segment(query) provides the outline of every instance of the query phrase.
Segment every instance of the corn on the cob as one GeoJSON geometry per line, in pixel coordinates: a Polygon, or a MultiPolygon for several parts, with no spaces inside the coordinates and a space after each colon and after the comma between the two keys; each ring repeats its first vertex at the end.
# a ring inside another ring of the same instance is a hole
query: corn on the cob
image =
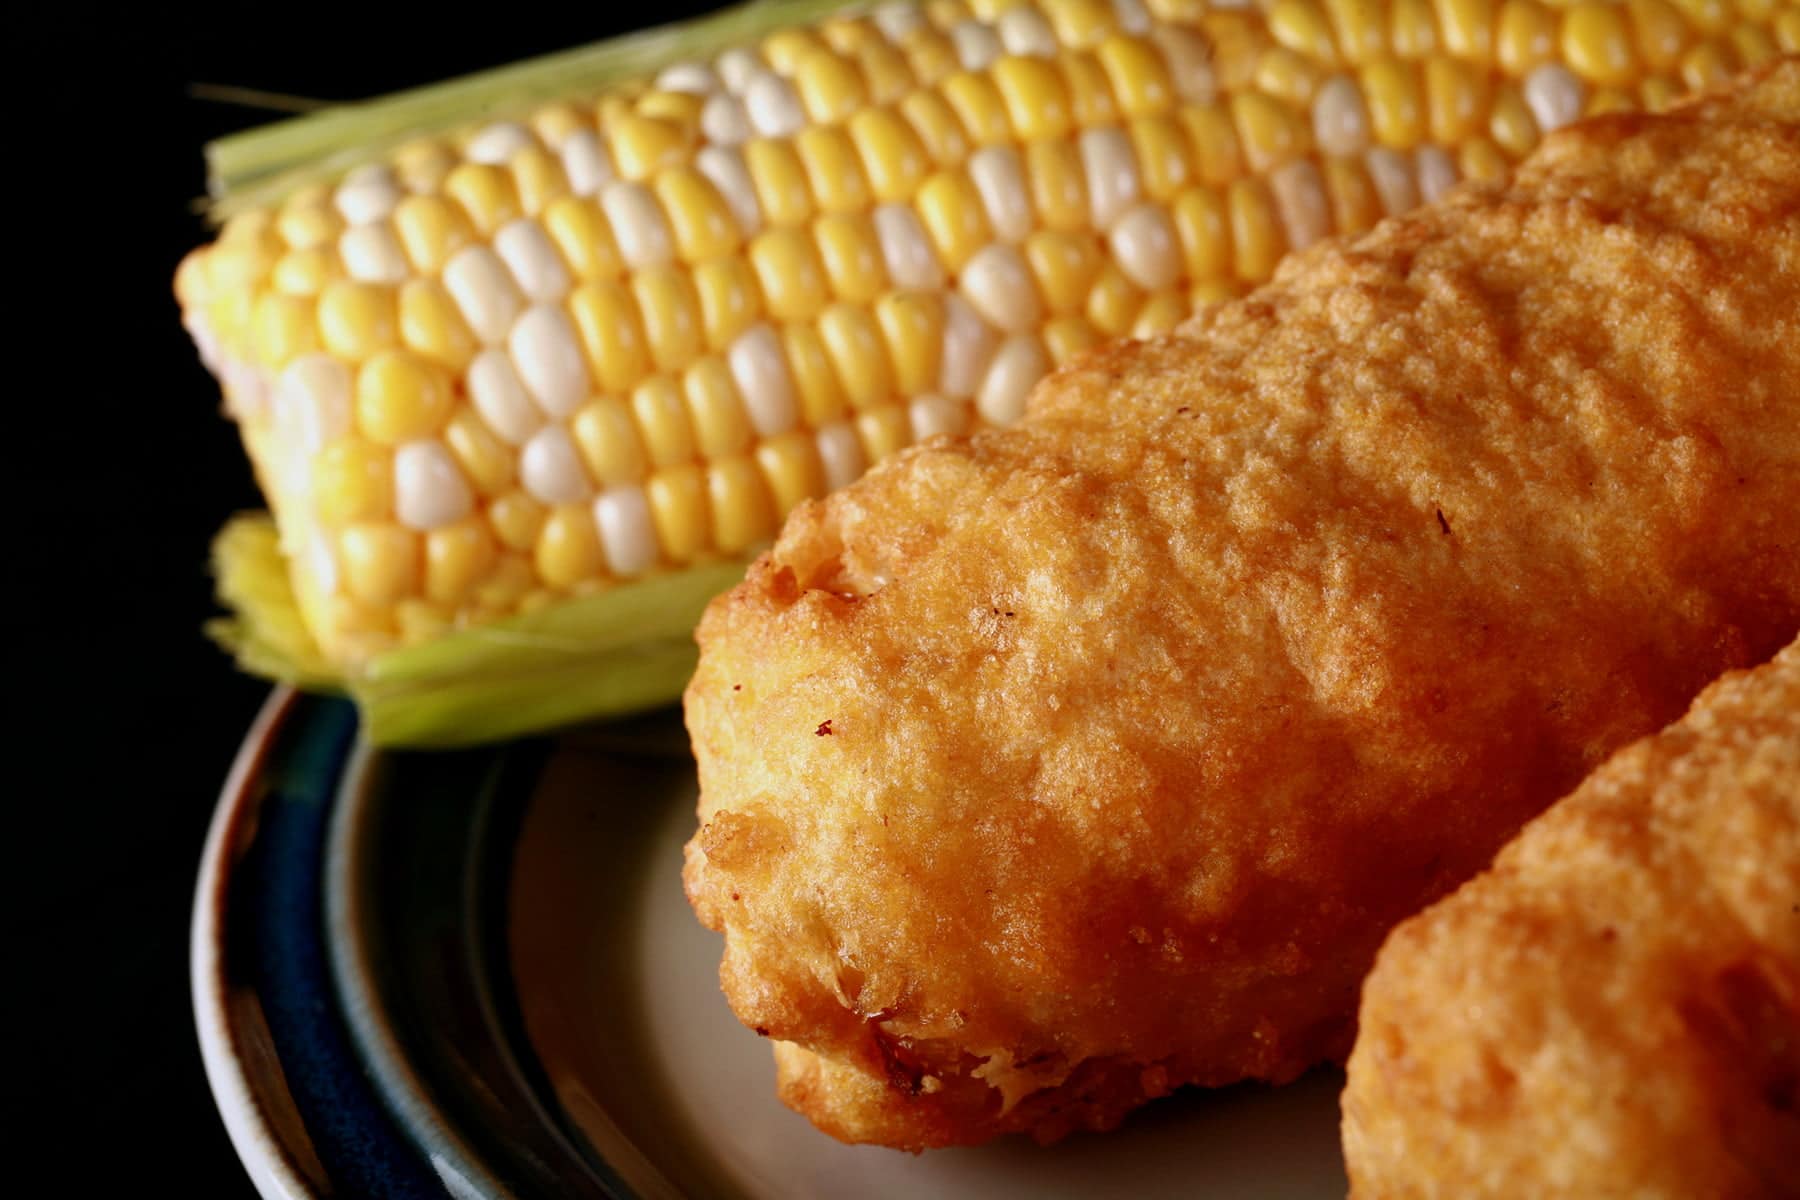
{"type": "MultiPolygon", "coordinates": [[[[631,601],[605,598],[674,574],[655,591],[685,619],[736,563],[773,536],[785,511],[920,437],[1015,421],[1034,382],[1056,363],[1104,338],[1150,335],[1266,277],[1285,253],[1436,197],[1461,178],[1498,174],[1549,130],[1590,111],[1658,107],[1774,54],[1800,50],[1800,6],[1781,0],[1585,0],[1271,0],[1261,7],[1215,0],[900,0],[769,32],[710,56],[645,64],[644,78],[410,142],[343,174],[237,216],[182,264],[175,283],[185,322],[224,389],[278,523],[295,598],[324,661],[361,690],[456,630],[489,629],[484,645],[511,645],[539,630],[532,616],[573,603],[609,629],[631,601]]],[[[520,727],[469,715],[457,730],[435,718],[377,724],[377,736],[470,739],[520,727]]],[[[467,641],[417,667],[420,680],[455,678],[467,641]]],[[[630,701],[674,694],[678,667],[630,701]]],[[[544,711],[561,718],[604,706],[574,700],[544,711]]],[[[570,648],[583,649],[578,617],[563,617],[570,648]]]]}

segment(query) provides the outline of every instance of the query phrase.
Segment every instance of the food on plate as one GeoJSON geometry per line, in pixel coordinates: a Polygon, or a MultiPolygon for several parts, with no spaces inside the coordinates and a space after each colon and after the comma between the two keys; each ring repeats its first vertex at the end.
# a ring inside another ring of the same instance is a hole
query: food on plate
{"type": "Polygon", "coordinates": [[[873,461],[928,435],[1012,422],[1045,370],[1105,338],[1153,333],[1266,277],[1285,253],[1436,197],[1461,177],[1495,178],[1551,130],[1586,112],[1666,103],[1800,42],[1792,8],[1771,5],[1723,16],[1659,4],[1514,5],[1495,21],[1486,3],[1203,5],[1136,0],[883,4],[865,12],[807,0],[764,4],[444,88],[308,117],[217,147],[227,221],[217,241],[188,257],[175,280],[184,320],[225,393],[274,516],[239,525],[218,544],[223,596],[239,613],[217,630],[248,668],[292,680],[342,684],[360,699],[376,742],[471,741],[675,699],[692,668],[691,624],[798,502],[850,482],[873,461]]]}
{"type": "Polygon", "coordinates": [[[1479,187],[1297,257],[1248,298],[1208,310],[1169,337],[1111,347],[1073,363],[1038,388],[1021,425],[910,449],[821,503],[802,505],[745,582],[708,608],[686,710],[703,789],[684,879],[698,916],[724,934],[723,989],[743,1022],[775,1040],[782,1097],[837,1138],[913,1148],[1112,1126],[1130,1108],[1180,1085],[1287,1079],[1350,1050],[1358,988],[1387,930],[1485,867],[1505,840],[1618,747],[1664,725],[1723,670],[1766,659],[1800,627],[1800,62],[1788,61],[1732,94],[1661,116],[1605,115],[1552,136],[1509,185],[1479,187]]]}
{"type": "Polygon", "coordinates": [[[1768,1197],[1800,1195],[1800,765],[1800,642],[1763,667],[1716,682],[1680,722],[1621,751],[1510,843],[1489,870],[1391,933],[1365,986],[1344,1101],[1344,1144],[1354,1195],[1361,1197],[1768,1197]]]}

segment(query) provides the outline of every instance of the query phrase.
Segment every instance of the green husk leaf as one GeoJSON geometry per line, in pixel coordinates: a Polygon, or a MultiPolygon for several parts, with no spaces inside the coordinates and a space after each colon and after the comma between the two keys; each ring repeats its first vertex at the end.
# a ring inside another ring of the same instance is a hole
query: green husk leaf
{"type": "Polygon", "coordinates": [[[209,178],[209,215],[219,222],[240,211],[276,202],[292,191],[376,159],[409,139],[446,132],[478,121],[516,114],[534,104],[593,94],[611,84],[645,76],[680,58],[711,56],[735,44],[752,41],[777,28],[806,23],[845,7],[844,0],[754,0],[731,9],[368,101],[340,105],[217,140],[206,147],[209,178]]]}
{"type": "Polygon", "coordinates": [[[709,563],[625,584],[505,620],[450,633],[427,642],[378,655],[347,677],[327,660],[301,621],[273,520],[265,513],[234,517],[214,540],[214,560],[220,598],[233,615],[210,622],[206,629],[249,672],[310,690],[347,691],[359,705],[366,739],[380,746],[456,746],[498,740],[584,720],[624,715],[672,703],[680,697],[698,659],[692,631],[708,601],[743,578],[743,562],[709,563]]]}

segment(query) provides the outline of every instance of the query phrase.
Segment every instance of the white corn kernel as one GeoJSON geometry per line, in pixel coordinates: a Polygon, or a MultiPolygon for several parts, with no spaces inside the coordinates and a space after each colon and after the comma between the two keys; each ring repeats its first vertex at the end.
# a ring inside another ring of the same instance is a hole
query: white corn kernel
{"type": "Polygon", "coordinates": [[[641,183],[614,180],[601,189],[600,202],[611,224],[623,257],[630,269],[637,270],[668,264],[674,257],[673,238],[664,215],[653,193],[641,183]]]}
{"type": "Polygon", "coordinates": [[[1311,159],[1296,159],[1282,165],[1270,174],[1269,181],[1291,250],[1302,250],[1325,237],[1330,231],[1330,210],[1322,176],[1316,164],[1311,159]]]}
{"type": "Polygon", "coordinates": [[[565,429],[556,424],[543,428],[525,444],[520,457],[520,477],[525,490],[541,502],[550,505],[577,503],[587,500],[592,495],[592,486],[581,463],[578,450],[565,429]]]}
{"type": "Polygon", "coordinates": [[[664,91],[709,95],[719,90],[720,82],[713,70],[704,63],[694,60],[672,63],[657,74],[654,87],[664,91]]]}
{"type": "Polygon", "coordinates": [[[914,398],[908,406],[908,414],[915,441],[921,441],[940,434],[957,435],[965,432],[968,422],[968,408],[966,404],[928,393],[914,398]]]}
{"type": "Polygon", "coordinates": [[[1526,75],[1522,88],[1523,96],[1541,130],[1546,133],[1560,128],[1580,117],[1585,99],[1585,88],[1580,78],[1560,63],[1544,63],[1526,75]]]}
{"type": "Polygon", "coordinates": [[[594,516],[609,570],[616,576],[635,576],[643,573],[655,565],[659,553],[651,514],[643,488],[636,485],[623,485],[606,490],[594,501],[594,516]]]}
{"type": "Polygon", "coordinates": [[[338,251],[346,272],[353,279],[368,283],[400,284],[411,276],[410,264],[398,239],[387,222],[348,226],[339,238],[338,251]]]}
{"type": "Polygon", "coordinates": [[[994,351],[996,336],[993,330],[961,295],[951,291],[945,295],[945,320],[940,362],[939,392],[955,400],[975,395],[994,351]]]}
{"type": "Polygon", "coordinates": [[[572,191],[576,195],[586,197],[596,195],[601,188],[616,177],[616,171],[609,152],[596,132],[583,129],[570,134],[564,141],[561,148],[562,165],[572,191]]]}
{"type": "Polygon", "coordinates": [[[847,486],[864,473],[867,464],[865,454],[853,428],[847,423],[840,422],[821,426],[815,436],[827,488],[834,491],[847,486]]]}
{"type": "Polygon", "coordinates": [[[746,242],[762,229],[762,218],[751,175],[739,152],[731,146],[714,145],[700,149],[695,160],[696,168],[711,182],[731,208],[746,242]]]}
{"type": "Polygon", "coordinates": [[[1182,259],[1174,228],[1165,210],[1153,204],[1138,204],[1126,212],[1113,226],[1107,235],[1111,254],[1127,277],[1145,290],[1158,290],[1172,286],[1178,278],[1182,259]]]}
{"type": "Polygon", "coordinates": [[[513,122],[496,122],[485,127],[471,138],[465,148],[465,157],[472,162],[488,165],[504,165],[521,151],[537,143],[535,137],[523,126],[513,122]]]}
{"type": "MultiPolygon", "coordinates": [[[[991,228],[1000,240],[1008,242],[1022,241],[1034,231],[1033,213],[1022,166],[1017,150],[1011,146],[995,144],[983,147],[968,159],[967,171],[979,194],[991,228]]],[[[1009,12],[1028,11],[1016,9],[1009,12]]]]}
{"type": "Polygon", "coordinates": [[[285,440],[302,448],[310,456],[350,430],[352,422],[352,383],[348,368],[336,358],[323,353],[312,353],[293,359],[281,373],[273,402],[275,416],[285,440]]]}
{"type": "Polygon", "coordinates": [[[737,46],[726,50],[715,60],[714,67],[716,73],[727,90],[735,94],[742,94],[756,73],[765,68],[754,50],[743,46],[737,46]]]}
{"type": "Polygon", "coordinates": [[[791,136],[806,127],[807,121],[805,109],[790,84],[772,71],[761,70],[748,81],[743,93],[746,114],[753,129],[761,136],[771,138],[791,136]]]}
{"type": "Polygon", "coordinates": [[[314,586],[321,594],[330,595],[337,591],[339,582],[339,569],[330,539],[323,531],[315,528],[307,539],[306,550],[306,559],[314,586]]]}
{"type": "Polygon", "coordinates": [[[1344,157],[1360,154],[1369,144],[1369,120],[1362,91],[1354,79],[1338,74],[1322,83],[1312,101],[1312,117],[1315,139],[1321,151],[1328,155],[1344,157]]]}
{"type": "Polygon", "coordinates": [[[487,246],[473,245],[461,249],[444,265],[443,282],[472,332],[485,344],[497,344],[505,339],[524,302],[510,272],[500,258],[487,246]]]}
{"type": "Polygon", "coordinates": [[[429,438],[402,444],[396,449],[394,459],[394,493],[395,513],[400,523],[413,529],[427,531],[453,523],[468,515],[473,503],[472,491],[449,452],[438,440],[429,438]]]}
{"type": "Polygon", "coordinates": [[[526,443],[545,424],[542,412],[531,399],[509,356],[501,350],[487,349],[478,354],[467,369],[466,386],[473,405],[485,423],[504,441],[514,446],[526,443]]]}
{"type": "Polygon", "coordinates": [[[984,71],[1002,52],[1002,46],[998,37],[990,27],[974,19],[963,19],[952,28],[950,35],[959,63],[966,71],[984,71]]]}
{"type": "Polygon", "coordinates": [[[1112,0],[1112,7],[1120,29],[1127,33],[1140,36],[1150,31],[1152,24],[1150,13],[1142,0],[1112,0]]]}
{"type": "Polygon", "coordinates": [[[702,134],[708,142],[729,146],[740,144],[750,138],[752,130],[742,103],[734,96],[721,92],[710,97],[701,110],[700,124],[702,134]]]}
{"type": "Polygon", "coordinates": [[[1419,201],[1417,185],[1409,162],[1405,155],[1386,147],[1375,147],[1367,152],[1364,160],[1386,215],[1393,216],[1416,207],[1419,201]]]}
{"type": "Polygon", "coordinates": [[[1104,231],[1141,197],[1141,181],[1137,161],[1129,139],[1123,131],[1115,127],[1095,127],[1081,132],[1078,144],[1089,196],[1093,223],[1097,229],[1104,231]]]}
{"type": "Polygon", "coordinates": [[[934,290],[943,286],[945,275],[917,213],[908,205],[895,203],[878,206],[873,212],[873,221],[889,278],[897,288],[905,290],[934,290]]]}
{"type": "Polygon", "coordinates": [[[508,347],[521,380],[542,409],[554,417],[569,416],[589,398],[589,380],[584,357],[573,325],[562,309],[556,305],[540,304],[527,309],[518,319],[509,335],[508,347]]]}
{"type": "Polygon", "coordinates": [[[727,364],[752,425],[761,436],[773,436],[790,430],[797,422],[797,405],[791,378],[779,339],[769,324],[759,322],[739,336],[727,351],[727,364]]]}
{"type": "Polygon", "coordinates": [[[1035,385],[1049,369],[1048,359],[1035,336],[1023,334],[1006,339],[999,348],[983,379],[976,401],[976,407],[982,418],[991,425],[1006,426],[1015,423],[1024,413],[1027,398],[1035,385]]]}
{"type": "Polygon", "coordinates": [[[526,297],[536,302],[558,302],[568,293],[571,279],[559,253],[538,222],[530,218],[519,218],[507,223],[495,233],[493,244],[495,250],[511,272],[526,297]]]}
{"type": "Polygon", "coordinates": [[[1211,103],[1217,96],[1217,81],[1212,64],[1212,51],[1206,40],[1188,29],[1171,25],[1160,25],[1152,32],[1151,40],[1162,53],[1177,93],[1186,102],[1202,104],[1211,103]]]}
{"type": "Polygon", "coordinates": [[[391,170],[383,164],[367,164],[348,173],[334,194],[334,204],[347,223],[354,225],[364,224],[387,219],[404,194],[391,170]]]}
{"type": "Polygon", "coordinates": [[[1415,159],[1419,191],[1424,202],[1431,203],[1450,190],[1458,182],[1455,164],[1446,151],[1436,145],[1423,145],[1416,150],[1415,159]]]}
{"type": "Polygon", "coordinates": [[[871,15],[876,26],[889,41],[898,43],[924,24],[925,20],[917,5],[903,0],[888,0],[888,2],[877,5],[871,15]]]}
{"type": "Polygon", "coordinates": [[[1016,247],[995,242],[978,251],[963,267],[958,288],[987,323],[1009,333],[1017,333],[1035,327],[1042,318],[1042,305],[1035,288],[1031,271],[1016,247]]]}
{"type": "Polygon", "coordinates": [[[1028,6],[1009,8],[999,16],[996,26],[1000,41],[1007,53],[1018,56],[1053,58],[1061,51],[1050,24],[1036,9],[1028,6]]]}

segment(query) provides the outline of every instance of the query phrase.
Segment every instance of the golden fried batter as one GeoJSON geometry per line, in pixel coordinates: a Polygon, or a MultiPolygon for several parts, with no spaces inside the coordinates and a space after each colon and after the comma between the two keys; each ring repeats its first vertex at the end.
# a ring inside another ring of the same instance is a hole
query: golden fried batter
{"type": "Polygon", "coordinates": [[[1509,844],[1489,871],[1391,934],[1366,985],[1344,1101],[1344,1143],[1355,1197],[1742,1198],[1800,1196],[1800,642],[1771,664],[1713,685],[1680,723],[1619,753],[1509,844]]]}
{"type": "Polygon", "coordinates": [[[1046,381],[1020,428],[920,446],[792,518],[776,546],[701,624],[702,659],[685,701],[704,794],[684,878],[700,920],[725,934],[722,986],[742,1021],[776,1040],[782,1096],[835,1137],[912,1148],[1113,1125],[1132,1107],[1181,1084],[1283,1079],[1349,1051],[1358,987],[1386,930],[1486,866],[1498,846],[1620,745],[1664,725],[1722,670],[1767,658],[1800,624],[1800,68],[1789,63],[1742,96],[1663,117],[1610,116],[1553,136],[1510,188],[1476,191],[1301,257],[1258,293],[1197,318],[1176,337],[1103,350],[1046,381]]]}

